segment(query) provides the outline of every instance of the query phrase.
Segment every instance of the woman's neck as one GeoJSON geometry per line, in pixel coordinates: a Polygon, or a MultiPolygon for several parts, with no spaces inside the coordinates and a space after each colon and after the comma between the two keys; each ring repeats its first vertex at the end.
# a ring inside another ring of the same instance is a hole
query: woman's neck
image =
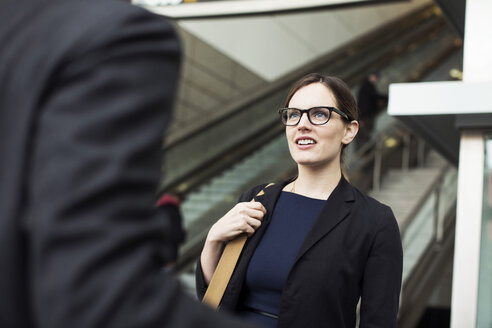
{"type": "Polygon", "coordinates": [[[312,198],[323,199],[327,199],[339,183],[341,176],[341,169],[339,165],[333,165],[333,166],[322,168],[317,168],[301,166],[298,166],[298,176],[295,181],[287,186],[287,190],[312,198]],[[288,189],[289,185],[291,189],[288,189]]]}

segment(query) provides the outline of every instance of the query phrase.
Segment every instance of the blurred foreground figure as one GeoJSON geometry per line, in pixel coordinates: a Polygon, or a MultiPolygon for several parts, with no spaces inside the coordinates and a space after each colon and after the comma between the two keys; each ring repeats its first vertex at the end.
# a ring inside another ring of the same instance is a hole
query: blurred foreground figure
{"type": "Polygon", "coordinates": [[[160,175],[160,145],[174,95],[180,60],[180,47],[170,24],[130,4],[116,1],[26,0],[4,1],[0,2],[0,310],[0,327],[241,327],[229,318],[221,317],[183,295],[175,281],[162,273],[163,255],[166,251],[162,215],[156,211],[154,195],[160,175]]]}

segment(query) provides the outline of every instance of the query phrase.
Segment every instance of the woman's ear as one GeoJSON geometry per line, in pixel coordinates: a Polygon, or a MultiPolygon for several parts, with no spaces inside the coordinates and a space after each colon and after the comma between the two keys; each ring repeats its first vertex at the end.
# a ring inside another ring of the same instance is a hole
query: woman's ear
{"type": "Polygon", "coordinates": [[[346,145],[352,142],[352,141],[355,137],[359,129],[359,125],[358,121],[354,120],[353,120],[346,125],[345,134],[342,140],[342,143],[346,145]]]}

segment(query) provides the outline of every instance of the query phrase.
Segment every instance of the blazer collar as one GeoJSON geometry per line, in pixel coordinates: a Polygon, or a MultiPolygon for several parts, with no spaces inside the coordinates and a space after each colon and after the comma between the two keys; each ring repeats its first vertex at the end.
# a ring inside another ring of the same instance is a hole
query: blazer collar
{"type": "MultiPolygon", "coordinates": [[[[350,212],[350,203],[355,200],[354,189],[346,180],[343,175],[337,186],[326,201],[321,211],[301,247],[296,258],[295,262],[307,252],[316,242],[322,238],[337,226],[342,221],[347,217],[350,212]]],[[[262,203],[267,210],[266,221],[269,221],[277,200],[284,186],[291,182],[294,179],[290,179],[271,186],[265,189],[265,194],[261,196],[256,197],[256,200],[262,203]]]]}
{"type": "Polygon", "coordinates": [[[329,233],[341,222],[349,215],[351,208],[350,204],[355,200],[354,189],[342,176],[339,183],[326,201],[322,209],[301,247],[297,255],[294,264],[316,243],[327,234],[329,233]]]}
{"type": "Polygon", "coordinates": [[[260,196],[255,196],[255,201],[261,202],[267,210],[267,214],[266,218],[268,221],[271,217],[271,215],[282,190],[287,184],[294,180],[294,178],[292,178],[270,186],[263,189],[264,190],[264,194],[260,196]]]}

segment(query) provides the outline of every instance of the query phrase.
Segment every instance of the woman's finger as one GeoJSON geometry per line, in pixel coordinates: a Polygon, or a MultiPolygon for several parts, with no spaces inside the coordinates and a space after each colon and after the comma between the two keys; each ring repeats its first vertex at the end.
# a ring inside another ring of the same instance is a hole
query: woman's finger
{"type": "Polygon", "coordinates": [[[247,203],[249,208],[259,210],[266,214],[266,208],[260,203],[262,202],[251,202],[247,203]]]}
{"type": "Polygon", "coordinates": [[[249,217],[257,219],[262,220],[265,214],[265,213],[257,209],[245,209],[241,214],[245,216],[245,217],[249,217]]]}
{"type": "Polygon", "coordinates": [[[247,234],[249,236],[253,235],[255,231],[255,230],[251,225],[247,224],[244,227],[243,232],[247,234]]]}
{"type": "Polygon", "coordinates": [[[248,218],[247,221],[248,224],[256,230],[261,226],[261,221],[257,219],[253,218],[248,218]]]}

